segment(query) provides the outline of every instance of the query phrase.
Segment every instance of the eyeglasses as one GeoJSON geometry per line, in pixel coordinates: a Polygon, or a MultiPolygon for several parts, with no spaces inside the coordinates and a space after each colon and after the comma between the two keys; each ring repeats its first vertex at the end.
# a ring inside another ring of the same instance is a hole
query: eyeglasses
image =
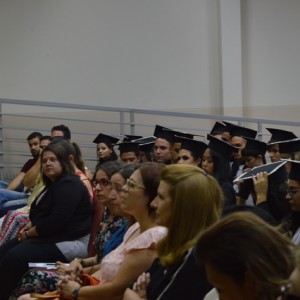
{"type": "Polygon", "coordinates": [[[107,178],[102,178],[99,180],[95,180],[94,179],[93,184],[94,187],[95,189],[98,184],[102,187],[106,187],[111,185],[111,181],[107,178]]]}
{"type": "Polygon", "coordinates": [[[300,188],[287,188],[286,193],[287,191],[287,195],[289,195],[292,199],[293,197],[300,189],[300,188]]]}
{"type": "Polygon", "coordinates": [[[58,159],[54,157],[49,157],[51,158],[46,158],[42,159],[41,163],[42,161],[42,164],[46,165],[44,164],[47,164],[49,162],[51,164],[53,164],[58,161],[58,159]]]}
{"type": "Polygon", "coordinates": [[[145,189],[145,186],[141,185],[140,185],[136,183],[130,179],[127,179],[126,184],[127,187],[132,189],[136,188],[145,189]]]}

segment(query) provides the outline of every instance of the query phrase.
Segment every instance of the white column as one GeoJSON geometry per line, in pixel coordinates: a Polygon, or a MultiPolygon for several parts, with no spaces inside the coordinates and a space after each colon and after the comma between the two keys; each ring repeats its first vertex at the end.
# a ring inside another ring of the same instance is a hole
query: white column
{"type": "Polygon", "coordinates": [[[220,33],[221,79],[223,110],[224,115],[237,116],[243,116],[243,100],[242,77],[242,52],[241,29],[241,0],[219,0],[219,11],[220,33]]]}

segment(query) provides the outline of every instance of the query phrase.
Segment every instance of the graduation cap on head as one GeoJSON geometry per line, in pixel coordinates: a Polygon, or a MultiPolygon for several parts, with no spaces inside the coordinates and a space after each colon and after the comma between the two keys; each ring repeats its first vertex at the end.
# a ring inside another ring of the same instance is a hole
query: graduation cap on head
{"type": "Polygon", "coordinates": [[[154,136],[150,136],[146,137],[143,137],[132,141],[139,144],[139,150],[143,152],[151,152],[155,143],[156,137],[154,136]]]}
{"type": "Polygon", "coordinates": [[[247,156],[247,153],[254,153],[258,154],[265,155],[267,149],[267,145],[265,142],[250,138],[246,137],[243,137],[247,142],[244,149],[243,150],[247,156]]]}
{"type": "Polygon", "coordinates": [[[208,148],[220,154],[226,159],[231,159],[233,152],[236,152],[236,154],[239,150],[239,148],[232,145],[228,143],[209,134],[207,136],[208,141],[209,139],[208,148]]]}
{"type": "Polygon", "coordinates": [[[267,143],[272,143],[278,141],[284,141],[293,139],[298,137],[293,133],[293,132],[280,129],[270,128],[265,128],[271,133],[271,137],[269,142],[267,143]]]}
{"type": "Polygon", "coordinates": [[[223,120],[222,123],[224,123],[226,126],[226,131],[229,131],[232,126],[236,126],[237,125],[223,120]]]}
{"type": "Polygon", "coordinates": [[[131,141],[135,141],[134,140],[142,138],[142,136],[136,135],[126,135],[128,134],[124,135],[123,140],[123,142],[131,141]]]}
{"type": "Polygon", "coordinates": [[[190,151],[199,157],[202,157],[204,152],[207,147],[207,144],[202,141],[195,140],[188,138],[180,136],[175,135],[174,141],[177,142],[181,143],[180,149],[185,149],[190,151]]]}
{"type": "Polygon", "coordinates": [[[128,152],[139,152],[139,144],[135,142],[130,142],[130,141],[128,142],[124,142],[116,144],[117,145],[120,152],[120,154],[122,154],[128,152]]]}
{"type": "Polygon", "coordinates": [[[257,131],[252,129],[235,125],[232,125],[229,130],[230,135],[232,136],[247,137],[254,139],[255,139],[257,132],[257,131]]]}
{"type": "Polygon", "coordinates": [[[93,143],[97,144],[102,143],[110,145],[112,145],[116,144],[119,140],[118,138],[114,137],[101,133],[99,133],[97,137],[93,140],[93,143]]]}
{"type": "Polygon", "coordinates": [[[289,175],[289,179],[297,181],[300,181],[300,161],[290,160],[286,160],[289,162],[291,162],[291,169],[289,175]]]}
{"type": "Polygon", "coordinates": [[[211,135],[216,135],[221,134],[227,130],[228,130],[227,126],[226,125],[222,123],[217,121],[214,125],[210,132],[211,135]]]}
{"type": "Polygon", "coordinates": [[[237,182],[243,180],[252,179],[252,177],[261,172],[267,172],[269,176],[275,174],[278,170],[282,170],[282,168],[287,161],[286,160],[283,160],[267,164],[260,166],[252,168],[251,170],[245,173],[244,173],[234,180],[233,182],[237,182]]]}
{"type": "Polygon", "coordinates": [[[175,134],[173,130],[159,125],[156,125],[155,128],[153,135],[157,138],[161,138],[166,140],[171,143],[173,143],[174,134],[175,134]]]}
{"type": "Polygon", "coordinates": [[[278,144],[279,148],[279,152],[284,154],[287,153],[292,153],[300,151],[300,138],[297,138],[295,139],[279,142],[274,143],[274,144],[278,144]]]}

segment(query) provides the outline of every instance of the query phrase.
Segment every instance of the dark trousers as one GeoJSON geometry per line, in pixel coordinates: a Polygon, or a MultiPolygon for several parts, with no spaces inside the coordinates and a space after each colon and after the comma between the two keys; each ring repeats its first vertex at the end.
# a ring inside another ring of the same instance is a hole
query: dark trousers
{"type": "Polygon", "coordinates": [[[54,262],[58,261],[67,262],[66,259],[54,243],[50,244],[38,242],[34,239],[30,239],[20,242],[16,239],[15,239],[8,242],[0,247],[0,300],[8,300],[11,294],[21,278],[29,269],[28,264],[30,262],[54,262]]]}

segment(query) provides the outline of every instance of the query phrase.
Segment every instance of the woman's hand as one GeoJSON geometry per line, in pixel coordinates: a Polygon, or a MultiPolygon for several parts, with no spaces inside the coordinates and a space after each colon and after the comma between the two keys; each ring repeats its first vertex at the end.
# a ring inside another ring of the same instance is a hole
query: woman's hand
{"type": "Polygon", "coordinates": [[[148,285],[150,281],[150,274],[148,273],[142,273],[134,284],[133,286],[133,290],[143,299],[147,299],[147,294],[146,290],[148,285]]]}
{"type": "Polygon", "coordinates": [[[80,260],[76,259],[69,264],[69,266],[66,266],[64,270],[65,272],[65,274],[76,274],[76,276],[80,278],[83,272],[83,267],[80,260]]]}
{"type": "Polygon", "coordinates": [[[267,200],[268,182],[268,173],[266,172],[261,172],[253,176],[253,181],[254,187],[256,194],[257,198],[256,200],[256,204],[258,204],[267,200]]]}
{"type": "Polygon", "coordinates": [[[76,275],[72,274],[70,275],[62,276],[60,280],[58,281],[57,286],[57,291],[62,295],[64,299],[73,299],[73,295],[72,295],[74,290],[80,288],[81,286],[79,282],[77,281],[78,279],[76,275]]]}

